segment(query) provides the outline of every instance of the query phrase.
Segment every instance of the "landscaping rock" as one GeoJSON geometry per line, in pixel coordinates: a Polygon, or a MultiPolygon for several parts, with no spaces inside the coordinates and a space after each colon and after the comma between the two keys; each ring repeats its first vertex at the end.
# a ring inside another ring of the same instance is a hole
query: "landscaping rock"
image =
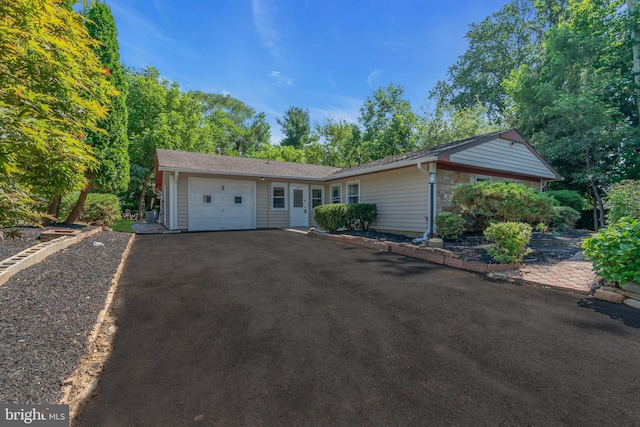
{"type": "Polygon", "coordinates": [[[585,257],[583,252],[581,251],[579,251],[570,258],[569,257],[569,261],[585,261],[585,257]]]}
{"type": "Polygon", "coordinates": [[[640,309],[640,301],[630,298],[628,298],[623,301],[623,302],[625,305],[638,309],[640,309]]]}
{"type": "Polygon", "coordinates": [[[434,248],[438,248],[442,249],[443,247],[443,240],[438,238],[432,238],[428,240],[429,247],[434,248]]]}
{"type": "Polygon", "coordinates": [[[633,282],[627,282],[620,287],[627,292],[631,292],[639,295],[640,297],[640,284],[633,282]]]}
{"type": "Polygon", "coordinates": [[[625,297],[637,300],[640,300],[640,294],[637,294],[632,292],[628,292],[621,289],[616,289],[615,293],[616,292],[620,294],[625,296],[625,297]]]}
{"type": "Polygon", "coordinates": [[[620,288],[609,286],[605,286],[607,285],[601,287],[599,288],[606,291],[615,292],[616,292],[621,289],[620,288]]]}
{"type": "Polygon", "coordinates": [[[614,303],[621,303],[625,300],[625,296],[620,294],[616,292],[608,291],[600,288],[595,291],[594,296],[597,299],[614,303]]]}

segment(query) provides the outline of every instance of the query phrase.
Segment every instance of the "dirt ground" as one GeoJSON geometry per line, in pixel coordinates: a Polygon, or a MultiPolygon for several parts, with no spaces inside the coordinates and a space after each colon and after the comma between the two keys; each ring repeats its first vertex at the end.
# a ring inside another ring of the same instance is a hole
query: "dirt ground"
{"type": "Polygon", "coordinates": [[[112,352],[93,396],[77,419],[80,426],[165,425],[635,425],[640,419],[640,404],[632,398],[640,381],[640,321],[637,311],[569,293],[490,282],[474,274],[380,252],[314,239],[284,230],[137,236],[122,275],[114,313],[118,323],[112,352]]]}

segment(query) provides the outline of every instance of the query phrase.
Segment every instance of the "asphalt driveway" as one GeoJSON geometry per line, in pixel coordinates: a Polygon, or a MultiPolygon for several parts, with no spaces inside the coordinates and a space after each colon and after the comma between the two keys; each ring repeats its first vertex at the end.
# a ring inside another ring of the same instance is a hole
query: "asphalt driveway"
{"type": "Polygon", "coordinates": [[[136,238],[123,273],[115,308],[119,323],[113,350],[95,394],[77,420],[81,426],[377,425],[640,425],[640,312],[560,291],[490,282],[474,274],[380,252],[309,238],[301,234],[273,230],[165,235],[141,235],[136,238]]]}

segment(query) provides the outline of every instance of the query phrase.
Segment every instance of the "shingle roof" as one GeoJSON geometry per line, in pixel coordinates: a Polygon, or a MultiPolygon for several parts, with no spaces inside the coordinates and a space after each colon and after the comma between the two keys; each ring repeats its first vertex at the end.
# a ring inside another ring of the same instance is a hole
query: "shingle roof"
{"type": "Polygon", "coordinates": [[[316,165],[249,158],[207,154],[163,149],[157,149],[158,169],[163,170],[174,170],[196,172],[200,171],[210,173],[233,174],[273,177],[283,177],[313,179],[320,179],[340,170],[340,168],[316,165]]]}
{"type": "Polygon", "coordinates": [[[348,176],[354,174],[367,173],[367,170],[381,170],[404,166],[414,160],[436,157],[441,160],[448,160],[448,155],[497,138],[501,138],[521,142],[528,146],[537,157],[553,171],[552,167],[545,162],[514,128],[509,130],[489,133],[411,152],[396,155],[373,161],[344,168],[249,158],[206,154],[172,150],[157,149],[158,170],[175,170],[182,171],[272,177],[318,180],[338,178],[343,175],[348,176]]]}

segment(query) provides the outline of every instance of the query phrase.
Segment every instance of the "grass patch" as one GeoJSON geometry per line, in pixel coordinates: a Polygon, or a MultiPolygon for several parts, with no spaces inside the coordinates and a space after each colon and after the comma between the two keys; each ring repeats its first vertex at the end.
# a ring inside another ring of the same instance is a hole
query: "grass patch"
{"type": "Polygon", "coordinates": [[[133,223],[134,225],[135,220],[129,219],[119,219],[121,220],[116,220],[111,226],[111,228],[115,231],[133,233],[134,231],[132,227],[133,223]]]}

